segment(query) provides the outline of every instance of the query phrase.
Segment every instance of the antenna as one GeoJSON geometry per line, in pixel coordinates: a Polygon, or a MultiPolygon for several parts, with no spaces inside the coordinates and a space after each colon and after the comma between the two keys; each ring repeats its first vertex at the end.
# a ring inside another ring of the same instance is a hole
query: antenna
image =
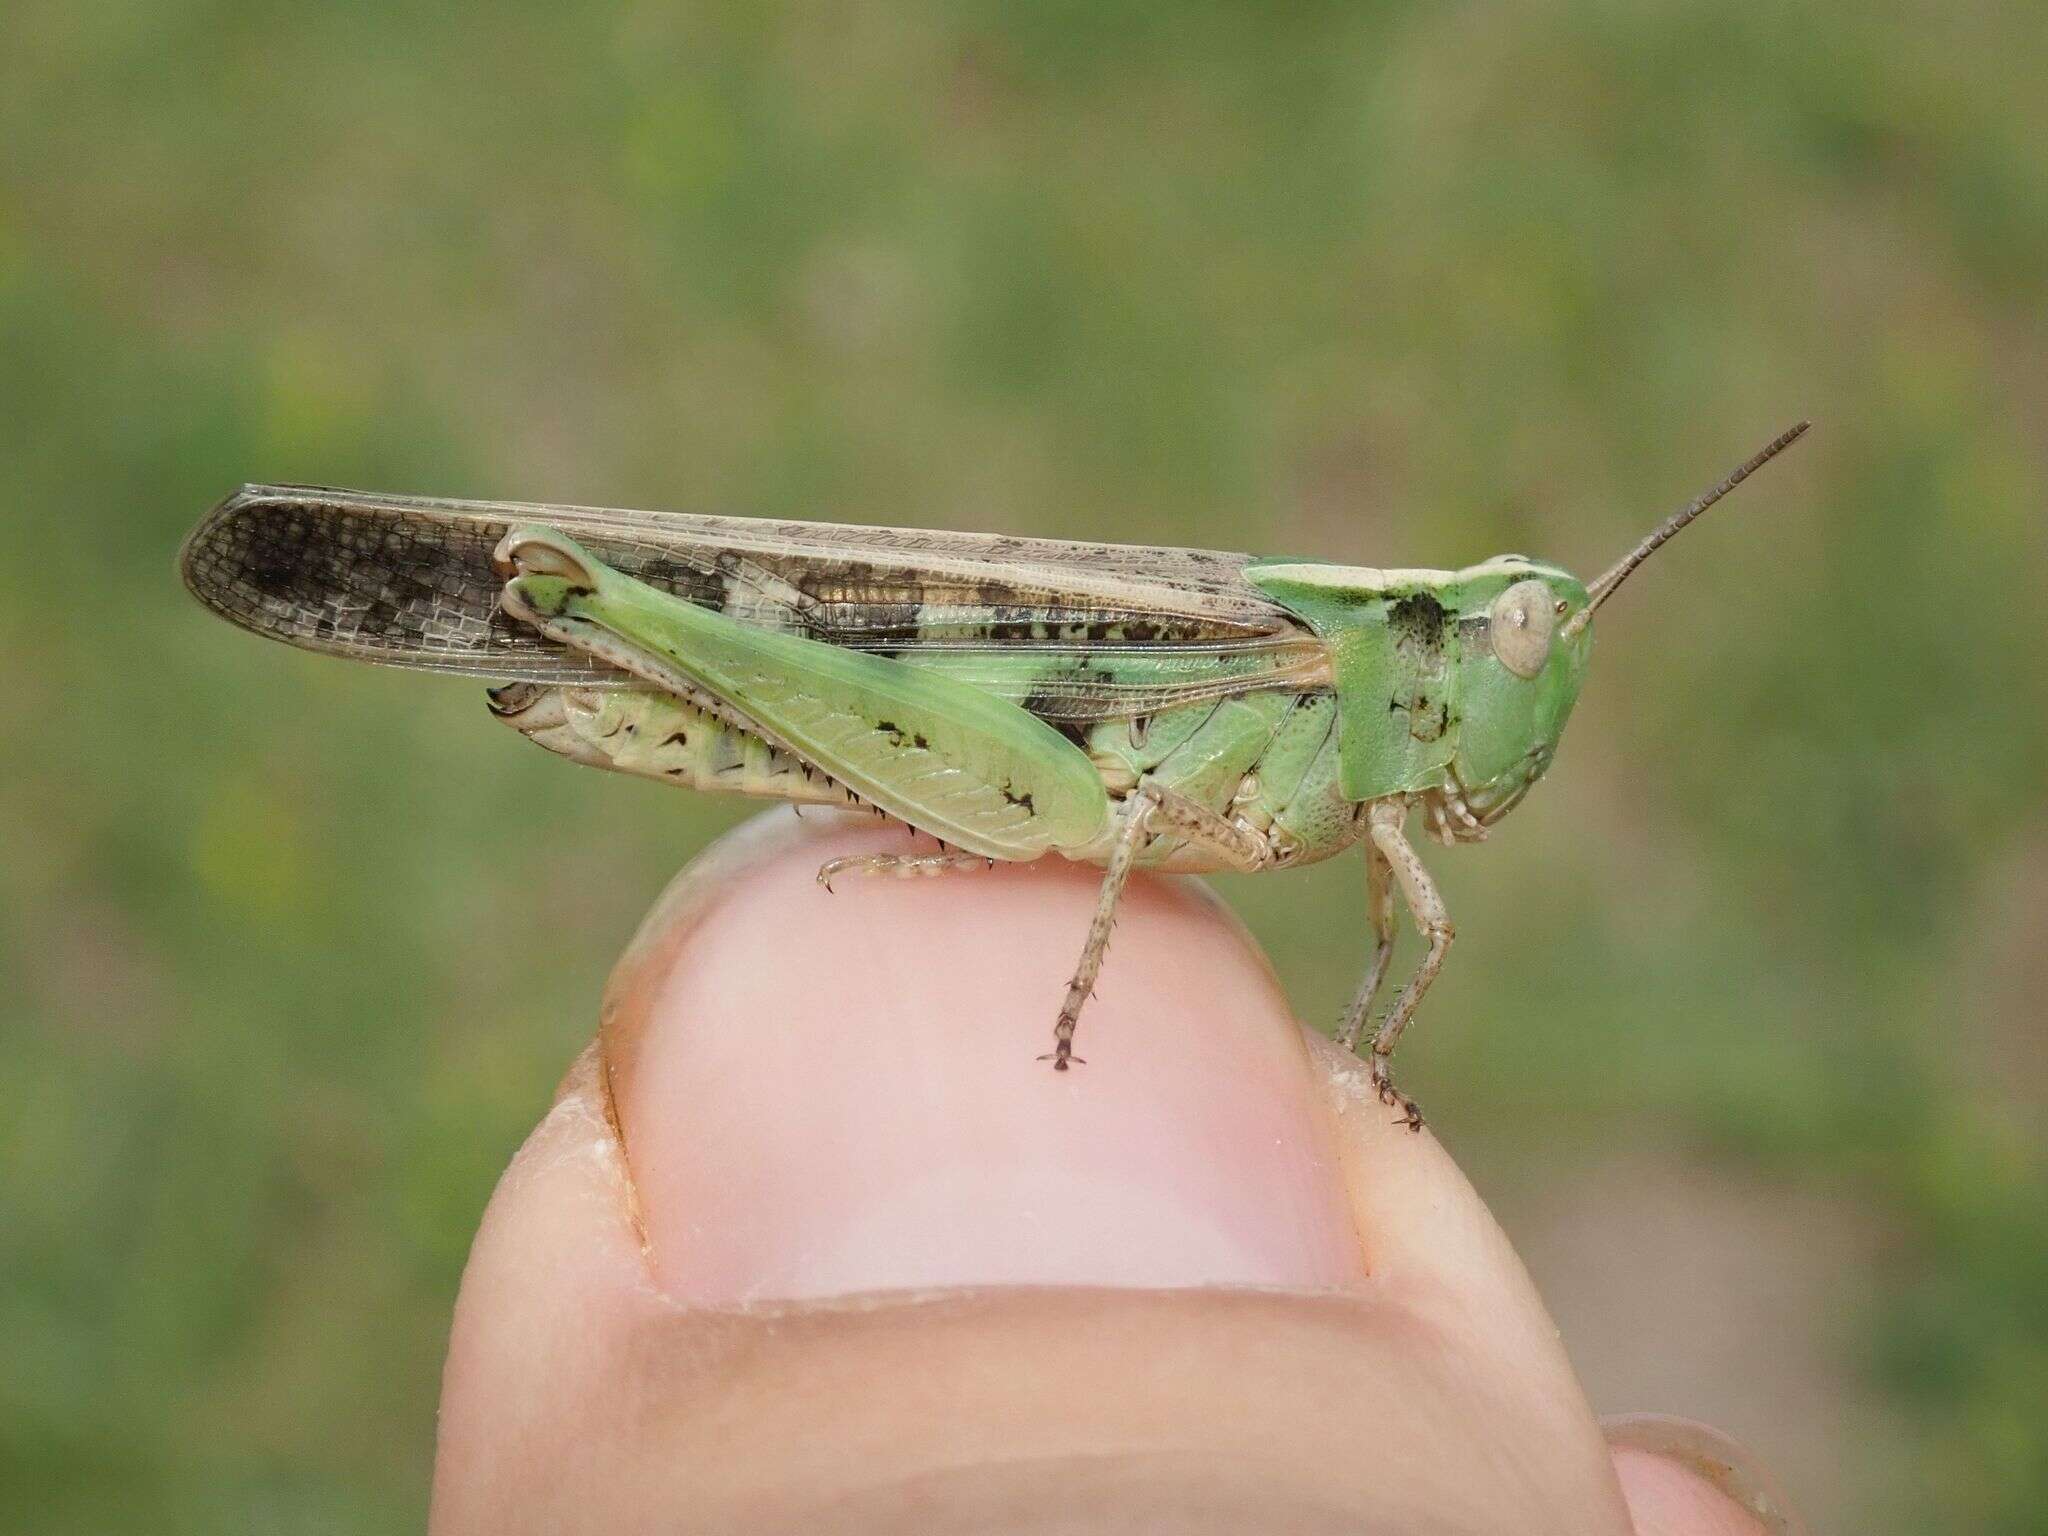
{"type": "Polygon", "coordinates": [[[1668,540],[1803,435],[1812,423],[1802,420],[1791,426],[1715,485],[1662,522],[1630,552],[1588,586],[1588,605],[1568,622],[1562,633],[1568,639],[1586,627],[1596,609],[1616,590],[1629,575],[1668,540]]]}

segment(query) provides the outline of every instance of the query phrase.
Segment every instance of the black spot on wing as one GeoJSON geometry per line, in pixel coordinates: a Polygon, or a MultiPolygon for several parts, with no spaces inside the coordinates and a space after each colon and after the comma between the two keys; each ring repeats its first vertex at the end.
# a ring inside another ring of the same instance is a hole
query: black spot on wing
{"type": "Polygon", "coordinates": [[[270,597],[290,596],[307,561],[309,546],[304,542],[282,537],[254,540],[244,556],[242,570],[244,579],[254,591],[270,597]]]}

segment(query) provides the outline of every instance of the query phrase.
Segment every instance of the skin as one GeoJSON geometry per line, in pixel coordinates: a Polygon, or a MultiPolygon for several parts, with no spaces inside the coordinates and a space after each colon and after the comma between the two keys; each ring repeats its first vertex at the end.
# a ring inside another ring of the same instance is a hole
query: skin
{"type": "Polygon", "coordinates": [[[446,1362],[432,1523],[435,1532],[577,1530],[1500,1532],[1691,1536],[1797,1529],[1743,1452],[1680,1420],[1595,1421],[1550,1320],[1505,1237],[1433,1135],[1413,1135],[1373,1097],[1364,1066],[1295,1023],[1262,959],[1227,913],[1192,882],[1136,878],[1093,1007],[1091,1064],[1059,1077],[1033,1066],[1065,956],[1094,909],[1096,873],[1056,861],[927,879],[850,879],[832,896],[813,877],[822,861],[920,846],[868,818],[771,812],[693,863],[657,906],[614,973],[598,1035],[501,1181],[475,1241],[446,1362]]]}

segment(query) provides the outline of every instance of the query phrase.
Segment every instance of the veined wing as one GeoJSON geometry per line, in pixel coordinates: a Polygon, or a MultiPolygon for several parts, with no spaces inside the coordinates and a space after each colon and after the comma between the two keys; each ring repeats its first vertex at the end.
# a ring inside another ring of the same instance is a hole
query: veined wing
{"type": "Polygon", "coordinates": [[[215,508],[189,538],[179,560],[187,586],[206,606],[244,628],[312,650],[376,662],[485,677],[550,683],[626,681],[600,664],[561,648],[502,615],[491,551],[510,526],[538,523],[562,529],[616,569],[744,622],[907,660],[935,662],[1051,719],[1080,721],[1146,713],[1178,701],[1323,678],[1325,648],[1295,617],[1242,580],[1246,556],[1220,552],[730,517],[400,496],[312,487],[248,486],[215,508]]]}

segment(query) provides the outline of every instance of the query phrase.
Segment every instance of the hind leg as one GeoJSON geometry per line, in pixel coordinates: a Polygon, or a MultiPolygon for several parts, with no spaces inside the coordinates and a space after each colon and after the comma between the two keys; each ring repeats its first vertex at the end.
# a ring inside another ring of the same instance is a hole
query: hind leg
{"type": "Polygon", "coordinates": [[[832,891],[832,880],[841,874],[892,875],[903,878],[993,866],[993,861],[977,855],[948,850],[929,854],[880,854],[844,856],[827,861],[818,869],[817,880],[828,892],[832,891]]]}

